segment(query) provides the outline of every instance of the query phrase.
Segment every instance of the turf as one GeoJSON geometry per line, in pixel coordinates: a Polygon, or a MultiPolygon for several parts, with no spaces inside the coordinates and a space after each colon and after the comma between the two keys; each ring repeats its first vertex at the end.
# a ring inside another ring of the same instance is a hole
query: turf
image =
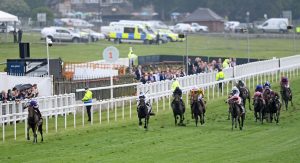
{"type": "MultiPolygon", "coordinates": [[[[0,145],[0,158],[1,162],[297,162],[300,158],[299,154],[300,144],[299,130],[300,122],[300,103],[299,99],[300,91],[300,76],[291,80],[291,85],[294,95],[294,107],[290,107],[288,111],[282,110],[279,124],[271,123],[265,123],[264,125],[254,122],[253,112],[247,110],[246,122],[243,132],[237,129],[231,130],[231,121],[227,121],[227,106],[224,102],[225,97],[209,101],[207,106],[206,123],[204,126],[195,127],[194,123],[190,117],[190,110],[188,109],[186,115],[187,123],[187,127],[178,127],[174,126],[174,121],[171,110],[166,107],[165,111],[160,103],[159,111],[155,117],[151,117],[150,122],[150,127],[148,131],[138,127],[135,111],[131,120],[128,116],[128,109],[125,109],[125,121],[121,117],[121,110],[117,110],[119,116],[116,122],[110,118],[110,124],[107,123],[106,116],[106,112],[102,113],[102,124],[99,124],[96,113],[94,125],[89,125],[85,124],[85,128],[80,126],[82,122],[80,118],[77,118],[77,128],[73,129],[73,123],[72,116],[68,117],[68,127],[65,131],[63,127],[64,119],[59,117],[59,124],[58,133],[55,133],[54,126],[53,127],[54,119],[49,119],[49,134],[46,134],[44,143],[40,143],[33,145],[31,141],[25,141],[24,134],[24,124],[22,123],[17,127],[18,133],[16,142],[13,138],[12,126],[6,128],[8,135],[5,142],[0,145]]],[[[279,91],[278,84],[273,83],[273,89],[279,91]]],[[[111,111],[109,116],[113,117],[115,111],[111,111]]]]}

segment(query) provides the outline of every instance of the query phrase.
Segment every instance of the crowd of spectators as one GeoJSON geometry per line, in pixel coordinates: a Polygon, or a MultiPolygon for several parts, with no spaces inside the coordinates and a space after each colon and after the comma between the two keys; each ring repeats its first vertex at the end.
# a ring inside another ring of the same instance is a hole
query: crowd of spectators
{"type": "MultiPolygon", "coordinates": [[[[186,72],[184,68],[172,68],[172,69],[168,67],[164,70],[159,69],[161,68],[157,68],[154,70],[148,71],[144,71],[141,65],[139,65],[134,72],[135,78],[137,80],[143,83],[143,84],[148,83],[165,80],[171,80],[174,78],[186,76],[186,72]]],[[[220,57],[217,61],[215,60],[210,61],[212,62],[207,62],[203,61],[200,57],[196,57],[194,61],[193,62],[191,58],[188,59],[188,66],[187,64],[188,70],[188,75],[196,74],[201,73],[207,73],[211,72],[216,71],[219,69],[225,69],[229,67],[232,67],[236,65],[236,59],[234,58],[225,59],[223,62],[221,58],[220,57]]]]}
{"type": "Polygon", "coordinates": [[[0,96],[0,103],[5,103],[9,101],[14,101],[18,102],[25,99],[29,99],[37,97],[39,93],[38,91],[37,84],[33,84],[33,85],[27,84],[27,87],[26,88],[21,86],[19,87],[15,87],[11,89],[8,89],[8,91],[2,90],[0,96]],[[28,85],[29,85],[31,86],[29,88],[28,85]]]}

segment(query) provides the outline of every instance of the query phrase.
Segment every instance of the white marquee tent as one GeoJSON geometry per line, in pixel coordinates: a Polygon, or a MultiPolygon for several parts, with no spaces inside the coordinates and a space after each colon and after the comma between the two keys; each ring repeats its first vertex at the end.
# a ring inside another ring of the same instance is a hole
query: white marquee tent
{"type": "Polygon", "coordinates": [[[0,11],[0,22],[17,22],[18,20],[17,16],[7,13],[3,11],[0,11]]]}

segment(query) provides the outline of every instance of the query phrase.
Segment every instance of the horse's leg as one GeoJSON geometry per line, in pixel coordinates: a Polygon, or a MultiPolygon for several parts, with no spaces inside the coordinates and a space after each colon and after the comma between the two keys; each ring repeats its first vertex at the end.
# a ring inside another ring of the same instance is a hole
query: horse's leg
{"type": "Polygon", "coordinates": [[[248,100],[249,105],[248,103],[249,107],[250,112],[252,110],[251,107],[250,99],[251,100],[249,95],[248,100]]]}
{"type": "Polygon", "coordinates": [[[177,116],[174,112],[175,125],[176,127],[177,123],[177,116]]]}
{"type": "Polygon", "coordinates": [[[41,135],[41,142],[43,142],[43,135],[42,124],[40,124],[38,128],[39,131],[41,135]]]}
{"type": "Polygon", "coordinates": [[[235,128],[237,128],[238,119],[237,118],[239,117],[235,117],[235,128]]]}
{"type": "Polygon", "coordinates": [[[255,121],[256,123],[258,118],[257,115],[258,117],[257,112],[257,110],[256,112],[254,107],[254,111],[255,121]]]}
{"type": "Polygon", "coordinates": [[[144,124],[144,128],[147,129],[148,116],[149,115],[146,115],[144,124]]]}
{"type": "Polygon", "coordinates": [[[33,143],[37,143],[37,132],[36,134],[37,130],[37,125],[34,125],[34,127],[32,129],[34,137],[33,142],[33,143]]]}
{"type": "Polygon", "coordinates": [[[232,121],[232,129],[233,131],[234,121],[234,117],[233,116],[231,117],[232,121]]]}
{"type": "Polygon", "coordinates": [[[228,111],[228,119],[226,120],[230,120],[230,117],[231,113],[229,108],[228,111]]]}
{"type": "Polygon", "coordinates": [[[27,127],[27,140],[30,140],[29,132],[30,128],[30,124],[28,122],[27,127]]]}
{"type": "Polygon", "coordinates": [[[200,114],[200,117],[201,125],[205,124],[204,123],[204,115],[203,110],[200,114]]]}
{"type": "Polygon", "coordinates": [[[139,126],[143,125],[142,124],[141,118],[139,118],[139,126]]]}
{"type": "Polygon", "coordinates": [[[238,119],[239,129],[242,130],[241,118],[241,114],[239,117],[238,115],[238,119]]]}
{"type": "Polygon", "coordinates": [[[285,100],[285,106],[287,112],[288,109],[288,99],[285,100]]]}
{"type": "Polygon", "coordinates": [[[197,116],[194,112],[194,117],[196,125],[197,128],[198,124],[197,126],[198,123],[198,114],[197,116]]]}

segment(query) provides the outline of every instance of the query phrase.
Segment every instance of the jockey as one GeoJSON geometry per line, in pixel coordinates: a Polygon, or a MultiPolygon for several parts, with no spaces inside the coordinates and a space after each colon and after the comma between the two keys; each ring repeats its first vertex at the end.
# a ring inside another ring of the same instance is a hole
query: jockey
{"type": "Polygon", "coordinates": [[[32,107],[37,113],[40,119],[42,119],[42,117],[41,112],[40,112],[38,103],[34,100],[30,100],[32,101],[28,102],[27,106],[30,107],[32,107]]]}
{"type": "MultiPolygon", "coordinates": [[[[276,99],[277,97],[278,102],[280,102],[279,97],[280,97],[279,94],[271,89],[271,85],[269,81],[266,81],[265,85],[264,83],[264,89],[263,94],[266,94],[264,93],[269,94],[275,94],[276,99]]],[[[265,99],[266,101],[266,97],[264,97],[265,99]]]]}
{"type": "Polygon", "coordinates": [[[255,92],[253,98],[257,96],[258,97],[263,100],[264,105],[265,103],[265,101],[263,97],[263,86],[259,84],[259,85],[256,86],[255,92]]]}
{"type": "Polygon", "coordinates": [[[268,81],[267,80],[263,86],[264,89],[271,89],[271,83],[268,81]]]}
{"type": "MultiPolygon", "coordinates": [[[[191,96],[191,100],[193,100],[193,98],[194,94],[198,94],[199,95],[197,100],[198,100],[204,109],[205,111],[205,107],[204,103],[205,105],[204,96],[204,90],[201,88],[197,89],[199,88],[195,87],[190,91],[191,96]]],[[[191,104],[192,106],[192,101],[191,104]]]]}
{"type": "Polygon", "coordinates": [[[263,93],[263,86],[259,84],[259,85],[256,86],[255,92],[258,92],[263,93]]]}
{"type": "Polygon", "coordinates": [[[242,110],[243,115],[245,112],[245,110],[242,104],[242,100],[240,96],[239,97],[240,93],[239,89],[238,89],[235,85],[232,89],[230,98],[226,101],[228,101],[233,99],[237,99],[237,103],[242,110]]]}
{"type": "Polygon", "coordinates": [[[142,92],[141,91],[138,99],[138,107],[139,105],[140,98],[141,100],[143,98],[145,101],[145,103],[147,107],[149,113],[151,114],[152,110],[151,104],[149,98],[147,98],[146,94],[145,94],[142,92]]]}
{"type": "MultiPolygon", "coordinates": [[[[184,101],[183,103],[182,96],[182,90],[180,89],[180,85],[179,81],[175,78],[173,78],[173,82],[171,86],[171,88],[173,92],[173,96],[174,98],[176,93],[177,94],[180,96],[180,100],[183,106],[183,108],[185,108],[184,101]]],[[[172,104],[173,104],[175,99],[173,99],[172,104]]]]}
{"type": "Polygon", "coordinates": [[[239,79],[236,83],[236,87],[240,90],[240,88],[242,88],[246,87],[245,82],[244,81],[240,79],[240,81],[239,79]]]}
{"type": "Polygon", "coordinates": [[[283,87],[289,88],[289,82],[287,77],[281,77],[280,85],[283,87]]]}

